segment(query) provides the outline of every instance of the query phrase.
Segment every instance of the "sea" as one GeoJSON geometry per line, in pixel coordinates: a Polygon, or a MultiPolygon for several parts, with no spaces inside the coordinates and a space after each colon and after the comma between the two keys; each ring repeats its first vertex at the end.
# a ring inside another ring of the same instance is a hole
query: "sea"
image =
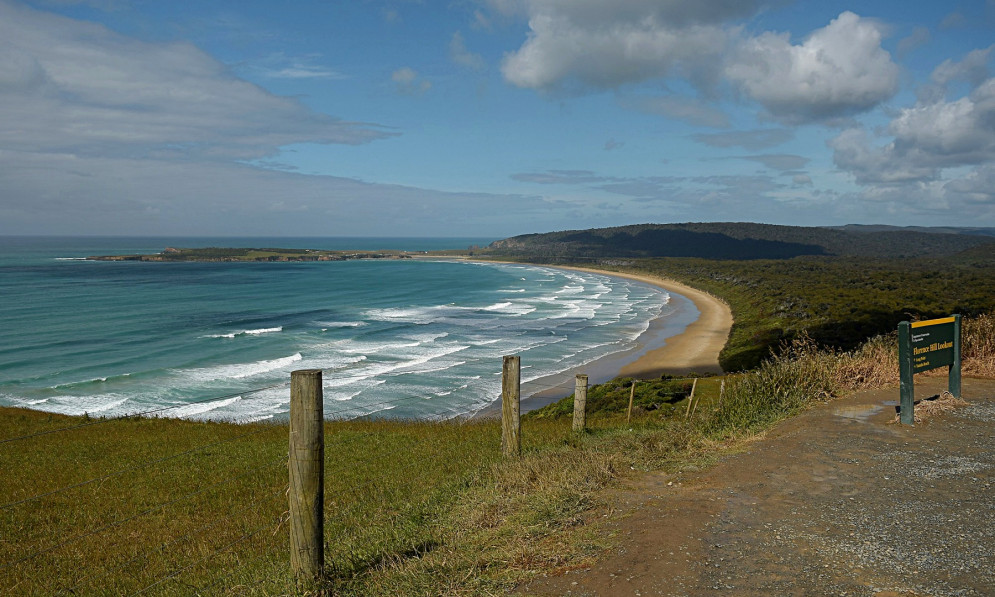
{"type": "Polygon", "coordinates": [[[237,238],[0,237],[0,404],[65,414],[109,417],[137,415],[244,422],[287,419],[291,370],[322,369],[325,418],[388,417],[426,419],[470,417],[500,399],[503,355],[520,355],[523,396],[572,393],[574,375],[624,354],[633,357],[650,348],[645,338],[653,320],[665,319],[676,309],[675,298],[659,288],[628,279],[540,266],[425,258],[295,263],[174,263],[89,261],[87,256],[161,252],[167,247],[257,247],[424,251],[484,246],[493,239],[447,238],[237,238]]]}

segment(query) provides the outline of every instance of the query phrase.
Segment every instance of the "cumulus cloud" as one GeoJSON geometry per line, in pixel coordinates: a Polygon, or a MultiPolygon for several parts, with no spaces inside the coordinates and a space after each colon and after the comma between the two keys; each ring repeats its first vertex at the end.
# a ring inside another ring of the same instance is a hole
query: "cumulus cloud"
{"type": "Polygon", "coordinates": [[[99,26],[0,2],[0,122],[4,122],[3,147],[27,151],[67,150],[88,155],[167,155],[213,159],[256,159],[275,154],[280,146],[293,143],[365,143],[392,134],[378,126],[345,121],[310,110],[296,99],[277,96],[232,75],[224,65],[188,43],[147,43],[120,35],[99,26]]]}
{"type": "MultiPolygon", "coordinates": [[[[530,33],[521,47],[505,56],[501,69],[506,80],[517,86],[546,92],[612,89],[649,80],[674,77],[686,80],[707,95],[713,95],[723,77],[740,90],[743,96],[759,102],[775,118],[792,124],[839,118],[869,110],[896,93],[900,69],[881,46],[882,32],[876,22],[846,11],[800,44],[793,44],[788,34],[764,33],[754,37],[745,36],[735,21],[757,13],[760,2],[674,0],[666,2],[647,0],[506,0],[491,3],[507,13],[519,12],[528,16],[530,33]]],[[[679,118],[719,122],[717,115],[701,103],[700,113],[690,112],[670,100],[661,100],[657,110],[666,115],[677,112],[679,118]]]]}
{"type": "Polygon", "coordinates": [[[988,65],[995,45],[987,48],[970,51],[961,61],[955,61],[948,59],[936,67],[931,75],[931,81],[935,84],[944,86],[953,81],[963,80],[967,82],[973,87],[977,87],[991,77],[988,65]]]}
{"type": "Polygon", "coordinates": [[[888,127],[888,132],[895,137],[895,151],[906,157],[938,167],[980,163],[995,159],[995,79],[989,79],[968,95],[954,101],[918,105],[902,110],[888,127]]]}
{"type": "MultiPolygon", "coordinates": [[[[864,186],[863,195],[868,199],[893,202],[904,196],[906,204],[925,206],[991,203],[994,195],[987,185],[993,182],[992,165],[995,161],[995,79],[989,78],[979,84],[965,96],[950,100],[931,98],[899,111],[881,134],[884,139],[875,140],[863,129],[848,129],[829,141],[835,165],[853,175],[856,182],[864,186]]],[[[934,80],[941,84],[956,78],[971,78],[977,54],[972,53],[963,63],[949,63],[935,74],[934,80]]]]}
{"type": "Polygon", "coordinates": [[[520,11],[528,15],[530,35],[522,47],[506,56],[501,67],[506,80],[517,86],[547,91],[575,88],[609,88],[676,73],[703,83],[714,79],[720,59],[727,43],[729,31],[722,25],[726,20],[747,16],[757,11],[757,3],[726,0],[712,0],[661,2],[649,0],[526,0],[514,3],[500,2],[505,12],[520,11]]]}
{"type": "Polygon", "coordinates": [[[742,91],[763,105],[775,118],[792,123],[814,121],[851,115],[865,111],[892,96],[898,88],[899,68],[881,46],[882,33],[876,24],[851,12],[844,12],[827,26],[813,33],[801,45],[793,45],[787,34],[766,33],[743,41],[725,70],[726,76],[740,87],[742,91]]]}

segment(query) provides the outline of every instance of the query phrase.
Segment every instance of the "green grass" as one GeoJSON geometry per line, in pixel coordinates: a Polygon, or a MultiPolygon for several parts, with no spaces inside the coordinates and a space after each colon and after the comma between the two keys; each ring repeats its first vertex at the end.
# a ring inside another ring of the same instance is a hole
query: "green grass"
{"type": "MultiPolygon", "coordinates": [[[[151,594],[288,594],[297,590],[289,571],[286,458],[288,429],[280,425],[239,425],[142,418],[103,421],[0,408],[0,440],[81,425],[85,426],[0,444],[0,505],[11,505],[0,512],[0,593],[32,595],[69,594],[129,594],[151,586],[151,594]]],[[[373,595],[420,594],[483,594],[504,589],[542,570],[580,565],[606,544],[583,520],[600,503],[599,492],[621,474],[693,460],[701,455],[690,448],[683,423],[644,414],[625,427],[622,414],[606,410],[592,415],[588,433],[572,434],[569,418],[525,418],[521,459],[501,460],[498,421],[447,423],[380,421],[329,422],[326,426],[326,590],[332,594],[373,595]]]]}

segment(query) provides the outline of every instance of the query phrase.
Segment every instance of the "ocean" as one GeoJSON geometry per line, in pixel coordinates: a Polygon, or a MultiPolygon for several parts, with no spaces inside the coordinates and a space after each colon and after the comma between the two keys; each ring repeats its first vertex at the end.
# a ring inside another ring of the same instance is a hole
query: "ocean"
{"type": "Polygon", "coordinates": [[[287,418],[291,370],[322,368],[326,418],[391,417],[442,419],[472,415],[500,398],[502,355],[521,355],[523,396],[562,389],[561,396],[572,393],[573,375],[611,356],[646,349],[645,334],[653,319],[675,311],[675,298],[658,288],[632,280],[538,266],[421,259],[299,263],[162,263],[85,261],[85,256],[160,252],[166,247],[240,246],[293,248],[425,251],[487,245],[489,239],[253,238],[96,238],[0,237],[0,404],[74,415],[108,416],[143,415],[243,422],[287,418]]]}

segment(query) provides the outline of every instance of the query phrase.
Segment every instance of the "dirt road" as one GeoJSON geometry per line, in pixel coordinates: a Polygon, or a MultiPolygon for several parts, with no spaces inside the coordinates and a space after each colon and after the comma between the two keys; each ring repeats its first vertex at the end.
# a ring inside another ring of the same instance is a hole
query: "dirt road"
{"type": "MultiPolygon", "coordinates": [[[[640,595],[693,596],[716,595],[757,596],[783,595],[954,596],[995,595],[995,380],[964,379],[964,397],[970,404],[910,428],[893,424],[898,389],[871,391],[816,407],[785,422],[740,453],[727,456],[706,471],[647,475],[620,495],[617,506],[625,513],[604,530],[616,535],[617,547],[588,569],[540,579],[520,589],[520,594],[591,596],[640,595]]],[[[931,379],[916,386],[917,398],[942,392],[946,379],[931,379]]]]}

